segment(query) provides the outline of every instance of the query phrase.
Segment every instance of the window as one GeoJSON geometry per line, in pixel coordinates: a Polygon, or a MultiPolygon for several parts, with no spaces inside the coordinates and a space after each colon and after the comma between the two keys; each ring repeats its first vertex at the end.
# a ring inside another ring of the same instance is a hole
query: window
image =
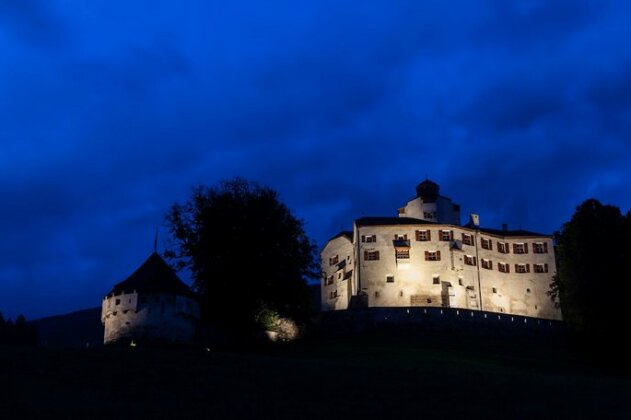
{"type": "Polygon", "coordinates": [[[491,260],[487,259],[481,259],[481,264],[482,268],[490,270],[494,269],[493,268],[493,264],[491,260]]]}
{"type": "Polygon", "coordinates": [[[510,271],[509,264],[500,262],[499,264],[498,262],[498,271],[502,273],[509,273],[510,271]]]}
{"type": "Polygon", "coordinates": [[[340,272],[342,271],[338,272],[338,279],[341,279],[342,277],[342,272],[340,272]]]}
{"type": "Polygon", "coordinates": [[[431,219],[433,218],[433,214],[430,212],[424,212],[424,219],[431,219]]]}
{"type": "Polygon", "coordinates": [[[498,247],[498,251],[501,253],[508,254],[509,252],[509,247],[507,243],[503,242],[499,242],[497,243],[498,247]]]}
{"type": "Polygon", "coordinates": [[[431,239],[431,234],[430,230],[416,230],[415,233],[417,242],[418,241],[430,241],[431,239]]]}
{"type": "Polygon", "coordinates": [[[396,249],[396,258],[399,259],[409,259],[410,257],[409,249],[396,249]]]}
{"type": "Polygon", "coordinates": [[[515,269],[516,273],[529,273],[530,271],[530,264],[515,264],[515,269]]]}
{"type": "Polygon", "coordinates": [[[338,293],[336,289],[335,291],[331,291],[329,295],[330,299],[334,299],[338,297],[338,293]]]}
{"type": "Polygon", "coordinates": [[[394,237],[395,240],[407,240],[407,234],[395,234],[394,237]]]}
{"type": "Polygon", "coordinates": [[[465,265],[469,265],[473,266],[477,265],[477,260],[475,256],[465,255],[464,257],[464,261],[465,265]]]}
{"type": "Polygon", "coordinates": [[[386,283],[394,283],[394,275],[386,275],[386,283]]]}
{"type": "Polygon", "coordinates": [[[115,301],[115,305],[119,305],[120,303],[120,299],[116,299],[115,301]]]}
{"type": "Polygon", "coordinates": [[[548,246],[547,242],[535,242],[533,245],[533,252],[539,254],[548,253],[548,246]]]}
{"type": "Polygon", "coordinates": [[[330,285],[334,283],[334,277],[335,276],[331,275],[326,279],[326,285],[330,285]]]}
{"type": "Polygon", "coordinates": [[[440,240],[443,241],[452,241],[453,239],[453,231],[449,230],[441,230],[440,233],[440,240]]]}
{"type": "Polygon", "coordinates": [[[492,289],[492,293],[496,294],[497,292],[497,288],[493,287],[492,289]]]}
{"type": "Polygon", "coordinates": [[[528,252],[528,244],[526,243],[517,243],[513,244],[513,252],[516,254],[527,254],[528,252]]]}
{"type": "Polygon", "coordinates": [[[526,291],[526,293],[531,293],[531,289],[529,288],[527,288],[526,291]]]}
{"type": "Polygon", "coordinates": [[[440,261],[441,259],[441,252],[439,251],[425,251],[425,261],[440,261]]]}
{"type": "Polygon", "coordinates": [[[375,251],[375,250],[370,251],[366,250],[365,252],[364,250],[364,259],[368,261],[372,261],[379,260],[379,251],[375,251]]]}
{"type": "Polygon", "coordinates": [[[379,291],[375,291],[374,296],[376,297],[374,298],[378,298],[380,297],[380,293],[379,291]]]}
{"type": "Polygon", "coordinates": [[[329,258],[329,265],[333,265],[338,264],[339,260],[339,256],[337,255],[334,256],[329,258]]]}
{"type": "Polygon", "coordinates": [[[481,247],[484,249],[488,250],[492,250],[492,240],[483,238],[481,238],[481,247]]]}
{"type": "Polygon", "coordinates": [[[427,298],[427,300],[426,300],[428,304],[431,304],[432,303],[432,299],[431,298],[427,298]]]}
{"type": "Polygon", "coordinates": [[[362,235],[361,238],[361,242],[369,243],[373,243],[376,242],[376,235],[372,234],[373,235],[362,235]]]}
{"type": "Polygon", "coordinates": [[[547,263],[545,264],[534,264],[534,272],[537,273],[547,273],[548,271],[548,265],[547,263]]]}
{"type": "Polygon", "coordinates": [[[462,242],[463,244],[472,246],[473,244],[473,236],[469,234],[462,233],[462,242]]]}
{"type": "Polygon", "coordinates": [[[461,286],[463,286],[463,279],[461,278],[458,279],[458,284],[461,286]]]}
{"type": "Polygon", "coordinates": [[[440,283],[440,277],[438,276],[433,276],[433,284],[435,285],[439,285],[440,283]]]}

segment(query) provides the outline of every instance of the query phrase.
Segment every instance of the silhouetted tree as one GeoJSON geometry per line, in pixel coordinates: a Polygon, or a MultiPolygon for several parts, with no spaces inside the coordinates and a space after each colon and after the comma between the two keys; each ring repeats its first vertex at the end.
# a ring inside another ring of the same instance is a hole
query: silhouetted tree
{"type": "Polygon", "coordinates": [[[243,332],[249,331],[254,326],[258,311],[270,309],[300,322],[308,318],[310,307],[310,300],[305,278],[317,276],[316,247],[305,234],[302,221],[296,218],[273,190],[245,180],[239,178],[224,182],[215,187],[197,187],[189,200],[182,204],[174,204],[166,216],[168,226],[173,239],[172,247],[164,254],[179,268],[188,268],[192,274],[195,288],[200,294],[205,317],[216,325],[243,332]]]}
{"type": "Polygon", "coordinates": [[[550,295],[559,300],[564,319],[572,329],[585,337],[614,339],[627,330],[631,316],[626,303],[631,295],[631,276],[627,266],[631,258],[631,212],[623,217],[619,208],[609,205],[604,205],[593,198],[579,205],[571,220],[563,225],[562,230],[556,234],[556,253],[558,261],[557,273],[551,286],[550,295]]]}
{"type": "Polygon", "coordinates": [[[27,323],[26,318],[22,315],[18,315],[14,323],[11,319],[5,320],[0,312],[0,344],[11,345],[33,345],[37,343],[37,336],[35,327],[27,323]]]}

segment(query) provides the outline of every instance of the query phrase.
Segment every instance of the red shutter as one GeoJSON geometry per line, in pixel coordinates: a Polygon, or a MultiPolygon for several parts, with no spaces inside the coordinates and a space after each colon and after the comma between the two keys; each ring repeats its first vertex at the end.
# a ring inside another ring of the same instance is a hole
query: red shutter
{"type": "Polygon", "coordinates": [[[379,251],[375,251],[375,259],[378,260],[379,260],[379,251]]]}
{"type": "Polygon", "coordinates": [[[518,244],[513,244],[513,252],[516,253],[517,245],[518,244]]]}
{"type": "Polygon", "coordinates": [[[466,235],[465,233],[462,233],[462,242],[465,243],[465,239],[466,235]]]}
{"type": "Polygon", "coordinates": [[[489,269],[491,269],[492,271],[493,267],[493,262],[489,260],[489,269]]]}
{"type": "Polygon", "coordinates": [[[525,243],[524,245],[525,253],[528,254],[529,250],[529,248],[528,243],[525,243]]]}
{"type": "Polygon", "coordinates": [[[518,273],[519,273],[519,271],[518,266],[520,265],[516,264],[515,265],[515,272],[518,273]]]}
{"type": "Polygon", "coordinates": [[[510,246],[507,242],[505,245],[506,254],[509,254],[510,252],[510,246]]]}
{"type": "Polygon", "coordinates": [[[548,253],[548,243],[546,242],[543,243],[544,253],[548,253]]]}
{"type": "Polygon", "coordinates": [[[492,240],[489,239],[488,242],[489,246],[489,250],[493,250],[493,245],[492,240]]]}
{"type": "Polygon", "coordinates": [[[368,252],[366,249],[364,252],[364,260],[367,260],[368,258],[368,252]]]}
{"type": "Polygon", "coordinates": [[[506,273],[510,273],[510,266],[507,262],[505,265],[506,271],[506,273]]]}
{"type": "Polygon", "coordinates": [[[361,242],[365,242],[365,235],[361,235],[361,242]]]}
{"type": "Polygon", "coordinates": [[[548,271],[548,265],[549,264],[545,263],[544,268],[544,272],[547,273],[548,271]]]}
{"type": "Polygon", "coordinates": [[[425,261],[429,261],[429,251],[425,251],[425,261]]]}
{"type": "Polygon", "coordinates": [[[437,260],[441,260],[441,253],[440,251],[436,251],[436,256],[437,260]]]}
{"type": "Polygon", "coordinates": [[[474,266],[477,265],[477,257],[473,257],[473,264],[474,266]]]}
{"type": "Polygon", "coordinates": [[[450,241],[453,241],[453,231],[450,231],[450,241]]]}
{"type": "Polygon", "coordinates": [[[431,240],[431,231],[429,230],[425,231],[427,232],[427,239],[428,241],[431,240]]]}
{"type": "Polygon", "coordinates": [[[530,273],[530,264],[526,264],[526,272],[529,273],[530,273]]]}
{"type": "Polygon", "coordinates": [[[415,231],[416,241],[420,241],[420,231],[418,230],[415,231]]]}

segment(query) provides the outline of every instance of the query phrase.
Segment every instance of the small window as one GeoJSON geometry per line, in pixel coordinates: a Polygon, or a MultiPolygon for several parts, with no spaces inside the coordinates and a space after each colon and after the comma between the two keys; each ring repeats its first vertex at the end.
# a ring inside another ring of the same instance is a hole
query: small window
{"type": "Polygon", "coordinates": [[[528,264],[515,264],[515,272],[518,273],[526,273],[530,272],[530,265],[528,264]]]}
{"type": "Polygon", "coordinates": [[[441,259],[441,252],[439,251],[425,251],[425,261],[440,261],[441,259]]]}
{"type": "Polygon", "coordinates": [[[473,236],[469,234],[463,233],[462,234],[462,243],[466,245],[472,246],[473,244],[473,236]]]}
{"type": "Polygon", "coordinates": [[[469,255],[465,255],[464,257],[464,261],[465,265],[476,266],[477,264],[477,258],[474,256],[469,255]]]}
{"type": "Polygon", "coordinates": [[[453,239],[453,231],[449,230],[441,230],[440,233],[440,240],[443,241],[452,241],[453,239]]]}
{"type": "Polygon", "coordinates": [[[365,251],[364,252],[364,259],[367,261],[374,261],[379,260],[379,251],[373,250],[369,251],[367,250],[365,251]]]}
{"type": "Polygon", "coordinates": [[[431,304],[432,303],[432,299],[431,298],[427,298],[427,300],[426,300],[428,304],[431,304]]]}
{"type": "Polygon", "coordinates": [[[121,299],[116,299],[115,301],[115,305],[119,305],[121,301],[119,300],[121,299]]]}
{"type": "Polygon", "coordinates": [[[415,232],[416,240],[419,241],[430,241],[431,239],[431,234],[430,230],[416,230],[415,232]]]}
{"type": "Polygon", "coordinates": [[[379,298],[380,296],[380,295],[379,291],[375,291],[374,296],[376,297],[374,298],[379,298]]]}
{"type": "Polygon", "coordinates": [[[493,287],[492,289],[492,293],[496,294],[497,292],[497,288],[493,287]]]}
{"type": "Polygon", "coordinates": [[[545,242],[535,242],[533,245],[533,252],[539,254],[548,253],[548,244],[545,242]]]}
{"type": "Polygon", "coordinates": [[[526,293],[531,293],[531,289],[529,288],[527,288],[526,291],[526,293]]]}
{"type": "Polygon", "coordinates": [[[481,247],[484,249],[488,250],[492,250],[492,241],[491,239],[481,238],[481,247]]]}
{"type": "Polygon", "coordinates": [[[373,243],[376,242],[376,235],[372,234],[370,235],[362,235],[361,238],[361,242],[369,243],[373,243]]]}
{"type": "Polygon", "coordinates": [[[463,279],[461,278],[458,279],[458,284],[461,286],[463,286],[463,279]]]}
{"type": "Polygon", "coordinates": [[[483,269],[492,270],[493,268],[493,264],[491,260],[487,259],[481,259],[481,265],[483,269]]]}
{"type": "Polygon", "coordinates": [[[440,284],[440,277],[438,276],[434,276],[433,279],[433,284],[436,285],[440,284]]]}
{"type": "Polygon", "coordinates": [[[513,252],[516,254],[527,254],[528,252],[528,244],[526,243],[517,243],[513,244],[513,252]]]}
{"type": "Polygon", "coordinates": [[[500,262],[499,264],[498,262],[498,271],[502,273],[508,273],[510,272],[509,268],[509,264],[500,262]]]}
{"type": "Polygon", "coordinates": [[[433,217],[433,216],[432,212],[424,212],[424,219],[432,219],[433,217]]]}
{"type": "Polygon", "coordinates": [[[334,256],[329,258],[329,265],[333,265],[338,264],[339,260],[339,256],[337,255],[334,256]]]}
{"type": "Polygon", "coordinates": [[[396,258],[399,259],[408,259],[410,258],[410,254],[409,249],[397,249],[396,252],[396,258]]]}
{"type": "Polygon", "coordinates": [[[394,275],[387,275],[386,278],[386,283],[394,283],[394,275]]]}
{"type": "Polygon", "coordinates": [[[547,263],[545,264],[534,264],[534,272],[537,273],[547,273],[548,271],[548,265],[547,263]]]}
{"type": "Polygon", "coordinates": [[[497,243],[498,247],[498,252],[507,254],[508,252],[509,254],[509,247],[507,243],[503,242],[499,242],[497,243]]]}
{"type": "Polygon", "coordinates": [[[400,241],[407,240],[407,234],[395,234],[394,236],[394,240],[398,240],[400,241]]]}
{"type": "Polygon", "coordinates": [[[331,275],[327,277],[326,281],[326,285],[330,285],[334,283],[334,279],[335,280],[333,275],[331,275]]]}
{"type": "Polygon", "coordinates": [[[404,296],[404,292],[402,291],[400,291],[399,296],[402,297],[404,296]]]}

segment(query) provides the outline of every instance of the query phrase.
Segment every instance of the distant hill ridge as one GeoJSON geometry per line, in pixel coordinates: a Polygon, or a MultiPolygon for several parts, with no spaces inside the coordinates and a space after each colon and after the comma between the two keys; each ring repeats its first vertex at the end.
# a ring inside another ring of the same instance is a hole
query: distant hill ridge
{"type": "Polygon", "coordinates": [[[101,308],[97,307],[60,315],[56,315],[31,321],[30,323],[37,328],[39,341],[40,345],[54,347],[94,347],[103,345],[103,327],[101,323],[101,308]]]}

